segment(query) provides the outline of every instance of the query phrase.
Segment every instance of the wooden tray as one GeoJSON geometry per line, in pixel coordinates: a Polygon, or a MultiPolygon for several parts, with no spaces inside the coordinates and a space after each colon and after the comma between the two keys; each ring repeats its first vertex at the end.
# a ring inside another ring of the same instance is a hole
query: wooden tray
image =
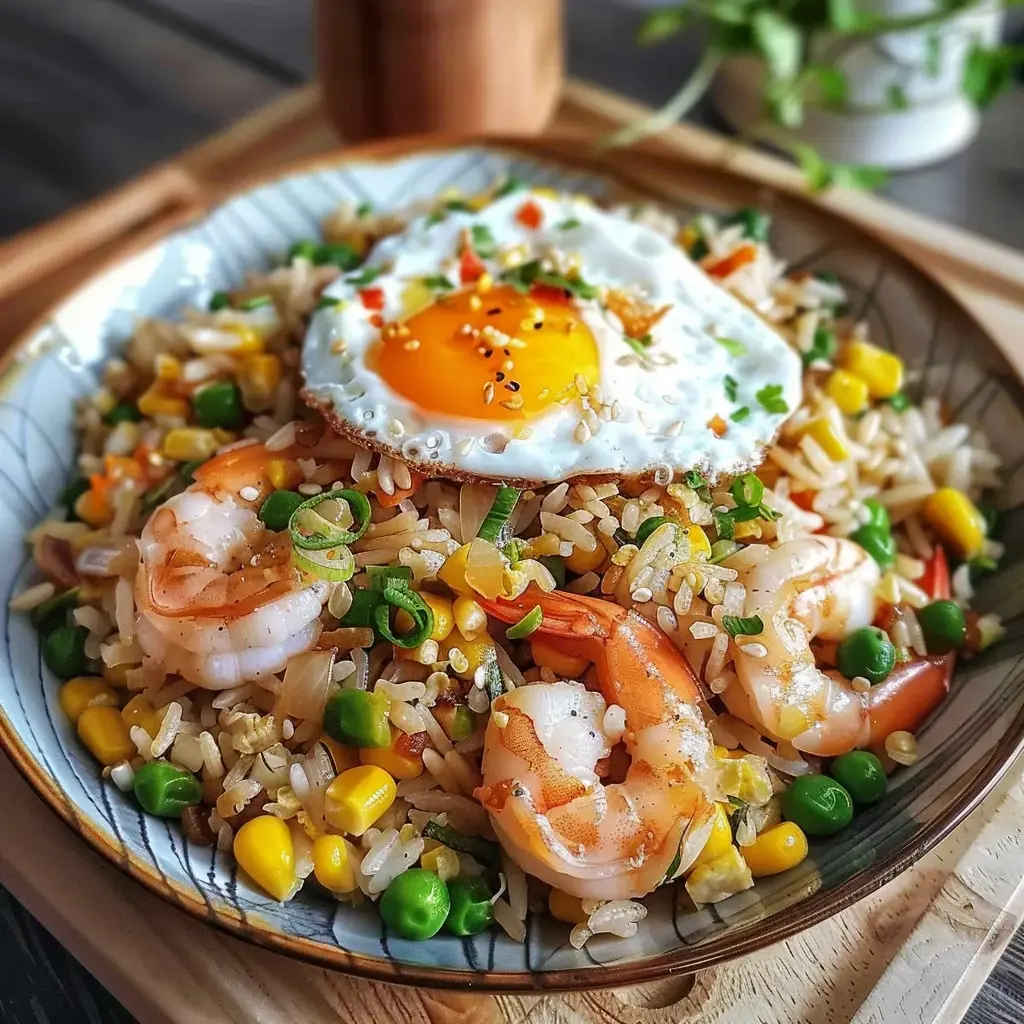
{"type": "MultiPolygon", "coordinates": [[[[246,1021],[279,1024],[377,1020],[495,1022],[680,1022],[687,1021],[872,1022],[904,1020],[946,1024],[960,1019],[1024,914],[1024,759],[1018,761],[982,807],[915,867],[839,916],[736,964],[641,987],[589,994],[500,997],[404,990],[335,975],[239,942],[182,914],[124,877],[69,832],[34,795],[6,759],[0,756],[0,784],[9,795],[6,830],[19,841],[0,844],[0,880],[142,1021],[181,1024],[246,1021]]],[[[107,196],[0,247],[0,342],[5,344],[126,240],[141,240],[202,207],[205,195],[337,144],[321,113],[315,90],[306,88],[107,196]]],[[[831,194],[822,203],[869,227],[940,278],[1002,341],[1009,356],[1024,372],[1024,255],[868,196],[831,194]]],[[[667,132],[656,144],[663,155],[730,167],[775,188],[799,190],[802,181],[793,169],[769,157],[737,150],[725,139],[686,125],[667,132]]],[[[579,83],[569,83],[553,129],[603,133],[645,112],[626,100],[579,83]]]]}

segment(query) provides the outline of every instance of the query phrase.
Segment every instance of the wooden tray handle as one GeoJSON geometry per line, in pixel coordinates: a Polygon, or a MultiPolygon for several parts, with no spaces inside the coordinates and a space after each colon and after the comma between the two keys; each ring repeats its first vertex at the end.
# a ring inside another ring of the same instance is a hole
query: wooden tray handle
{"type": "Polygon", "coordinates": [[[157,168],[138,179],[55,220],[21,234],[0,246],[0,343],[6,344],[54,299],[97,270],[100,265],[129,241],[142,242],[204,210],[204,190],[193,176],[178,166],[170,165],[157,168]]]}

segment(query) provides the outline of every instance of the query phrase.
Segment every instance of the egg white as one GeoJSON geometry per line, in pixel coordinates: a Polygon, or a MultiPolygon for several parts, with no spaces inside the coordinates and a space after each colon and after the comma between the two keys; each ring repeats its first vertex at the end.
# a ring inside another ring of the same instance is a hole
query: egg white
{"type": "MultiPolygon", "coordinates": [[[[639,359],[622,337],[621,326],[594,300],[579,302],[579,315],[593,333],[599,352],[601,397],[615,418],[601,418],[596,435],[580,443],[581,402],[556,405],[524,423],[527,432],[508,422],[449,416],[421,409],[391,388],[368,364],[367,356],[381,334],[358,298],[358,272],[336,280],[324,294],[340,302],[315,314],[303,348],[304,397],[356,441],[439,475],[536,483],[558,481],[578,476],[635,476],[700,469],[714,478],[738,473],[757,463],[789,412],[766,410],[755,396],[765,385],[779,385],[787,410],[795,410],[801,399],[801,363],[793,349],[755,314],[713,281],[668,239],[645,227],[570,196],[529,196],[543,211],[542,227],[531,231],[515,219],[528,194],[512,193],[476,213],[452,212],[435,224],[423,216],[375,246],[365,265],[383,270],[371,285],[383,291],[385,322],[402,317],[403,293],[412,281],[440,273],[457,282],[455,255],[462,230],[475,224],[489,227],[500,254],[511,247],[525,246],[528,260],[555,250],[578,258],[581,278],[591,285],[627,290],[639,286],[652,306],[672,305],[654,328],[646,359],[639,359]],[[721,438],[707,424],[717,415],[729,425],[721,438]],[[738,340],[744,351],[738,356],[714,339],[738,340]],[[742,405],[750,412],[741,422],[729,418],[742,405]],[[731,399],[727,377],[737,383],[731,399]]],[[[497,282],[502,271],[497,259],[484,261],[497,282]]]]}

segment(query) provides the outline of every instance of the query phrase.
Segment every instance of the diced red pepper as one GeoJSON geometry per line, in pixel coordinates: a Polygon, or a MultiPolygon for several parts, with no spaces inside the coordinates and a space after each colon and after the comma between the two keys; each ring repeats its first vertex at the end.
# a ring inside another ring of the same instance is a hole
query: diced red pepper
{"type": "Polygon", "coordinates": [[[530,199],[523,203],[516,214],[516,220],[525,227],[532,230],[538,229],[541,225],[543,221],[543,212],[540,207],[534,200],[530,199]]]}
{"type": "Polygon", "coordinates": [[[369,318],[369,322],[373,327],[380,328],[384,327],[384,319],[380,313],[373,313],[369,318]]]}
{"type": "Polygon", "coordinates": [[[723,437],[726,433],[728,429],[728,425],[724,419],[719,415],[715,415],[707,423],[708,428],[719,438],[723,437]]]}
{"type": "Polygon", "coordinates": [[[947,559],[942,545],[936,545],[932,557],[928,560],[924,574],[915,582],[934,600],[949,599],[951,595],[950,576],[947,559]]]}
{"type": "Polygon", "coordinates": [[[569,295],[564,289],[551,285],[534,283],[530,291],[531,296],[541,303],[552,303],[569,304],[569,295]]]}
{"type": "Polygon", "coordinates": [[[382,288],[376,287],[363,289],[359,292],[362,303],[365,309],[379,311],[384,309],[384,293],[382,288]]]}
{"type": "Polygon", "coordinates": [[[813,503],[816,493],[814,490],[803,490],[790,493],[789,497],[792,502],[804,511],[813,512],[813,503]]]}
{"type": "Polygon", "coordinates": [[[752,245],[742,245],[729,255],[705,268],[706,273],[713,277],[724,279],[745,265],[752,262],[756,259],[757,251],[756,247],[752,245]]]}
{"type": "Polygon", "coordinates": [[[466,284],[476,282],[484,273],[486,269],[484,264],[469,245],[464,245],[460,253],[459,273],[461,283],[466,284]]]}
{"type": "Polygon", "coordinates": [[[411,486],[407,488],[395,488],[392,494],[388,495],[379,487],[375,488],[378,504],[386,508],[394,507],[417,491],[422,484],[426,480],[425,476],[410,469],[411,486]]]}

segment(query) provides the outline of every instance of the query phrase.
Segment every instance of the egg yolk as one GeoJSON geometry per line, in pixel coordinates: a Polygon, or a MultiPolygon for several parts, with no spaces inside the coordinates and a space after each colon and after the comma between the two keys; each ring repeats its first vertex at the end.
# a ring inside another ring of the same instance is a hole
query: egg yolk
{"type": "Polygon", "coordinates": [[[481,292],[471,289],[438,297],[433,303],[400,324],[386,324],[372,358],[379,376],[394,390],[422,409],[452,416],[495,421],[513,421],[534,418],[555,403],[577,395],[577,374],[591,386],[599,381],[598,345],[570,302],[558,290],[542,288],[525,295],[506,285],[481,292]]]}

